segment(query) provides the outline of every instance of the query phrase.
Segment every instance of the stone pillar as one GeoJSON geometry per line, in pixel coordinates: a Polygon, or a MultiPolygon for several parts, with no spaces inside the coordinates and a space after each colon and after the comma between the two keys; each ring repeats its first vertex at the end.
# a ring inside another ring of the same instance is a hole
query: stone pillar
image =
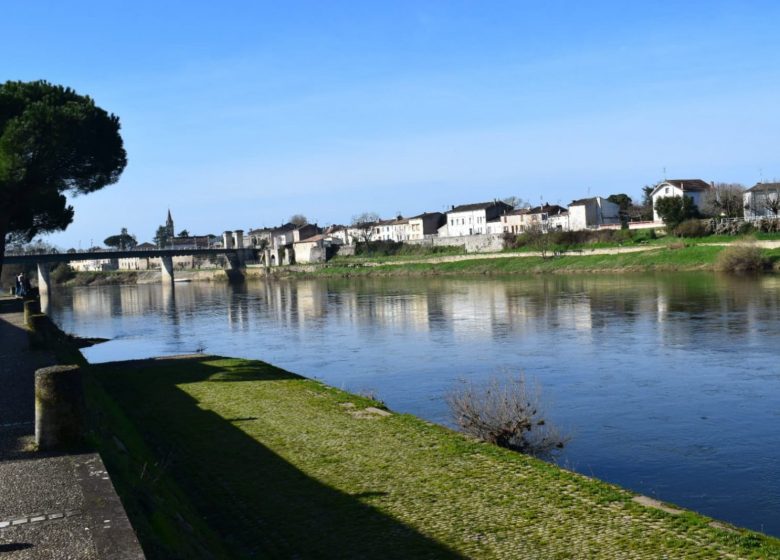
{"type": "Polygon", "coordinates": [[[84,409],[81,370],[78,365],[60,365],[40,369],[35,372],[35,439],[39,450],[49,450],[81,444],[83,431],[83,413],[84,409]]]}
{"type": "Polygon", "coordinates": [[[173,260],[172,256],[161,256],[161,265],[162,281],[164,285],[173,285],[174,281],[174,275],[173,260]]]}
{"type": "Polygon", "coordinates": [[[26,327],[31,328],[33,325],[33,316],[41,312],[37,302],[34,300],[25,300],[23,303],[23,313],[24,323],[26,327]]]}
{"type": "Polygon", "coordinates": [[[223,248],[228,249],[234,248],[233,247],[233,240],[234,242],[233,236],[233,232],[228,230],[223,233],[223,248]]]}
{"type": "Polygon", "coordinates": [[[235,248],[239,249],[243,249],[244,245],[243,238],[243,230],[238,229],[240,230],[236,230],[233,232],[234,244],[235,248]]]}
{"type": "Polygon", "coordinates": [[[49,295],[51,292],[51,287],[49,269],[49,264],[42,262],[37,264],[38,281],[38,285],[39,293],[49,295]]]}

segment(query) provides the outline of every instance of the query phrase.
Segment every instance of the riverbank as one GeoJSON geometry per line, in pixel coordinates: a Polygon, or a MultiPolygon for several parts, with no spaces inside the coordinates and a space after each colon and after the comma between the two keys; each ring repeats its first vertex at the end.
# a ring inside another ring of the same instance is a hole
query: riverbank
{"type": "MultiPolygon", "coordinates": [[[[681,242],[642,247],[584,250],[548,255],[544,257],[537,253],[525,252],[509,252],[479,255],[443,257],[414,261],[355,262],[351,264],[345,259],[337,264],[325,266],[313,272],[288,272],[283,270],[273,271],[279,275],[348,277],[353,276],[422,276],[431,275],[506,274],[538,274],[607,273],[716,271],[718,256],[728,245],[688,245],[681,242]]],[[[762,254],[770,264],[770,270],[777,271],[780,263],[780,248],[762,249],[762,254]]]]}
{"type": "MultiPolygon", "coordinates": [[[[326,264],[305,264],[275,267],[268,270],[260,265],[252,265],[243,270],[244,278],[251,279],[290,277],[308,278],[325,277],[380,276],[483,275],[609,273],[717,271],[718,255],[728,247],[739,242],[718,240],[705,243],[697,240],[685,240],[626,247],[579,248],[542,254],[534,251],[506,251],[498,253],[446,255],[425,257],[404,255],[383,257],[375,259],[364,257],[340,257],[326,264]]],[[[133,271],[77,272],[59,285],[67,287],[136,284],[155,284],[160,282],[160,272],[156,270],[133,271]]],[[[229,282],[227,271],[220,269],[177,270],[174,277],[181,282],[229,282]]],[[[760,249],[768,264],[766,272],[780,272],[780,241],[755,241],[754,246],[760,249]]]]}
{"type": "Polygon", "coordinates": [[[728,526],[674,507],[648,507],[627,491],[494,446],[480,443],[419,419],[386,411],[379,402],[352,395],[260,362],[204,356],[93,365],[87,387],[101,451],[149,558],[229,556],[323,557],[634,558],[686,557],[707,558],[780,558],[780,540],[728,526]]]}

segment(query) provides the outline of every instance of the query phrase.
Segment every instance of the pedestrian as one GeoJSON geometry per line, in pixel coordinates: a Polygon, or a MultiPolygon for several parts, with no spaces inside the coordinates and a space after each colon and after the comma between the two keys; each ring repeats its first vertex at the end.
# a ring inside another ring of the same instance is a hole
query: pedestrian
{"type": "Polygon", "coordinates": [[[20,297],[25,297],[27,292],[26,287],[26,279],[23,272],[18,275],[17,280],[17,295],[20,297]]]}
{"type": "Polygon", "coordinates": [[[14,295],[21,297],[22,287],[21,278],[21,274],[20,274],[15,277],[14,295]]]}

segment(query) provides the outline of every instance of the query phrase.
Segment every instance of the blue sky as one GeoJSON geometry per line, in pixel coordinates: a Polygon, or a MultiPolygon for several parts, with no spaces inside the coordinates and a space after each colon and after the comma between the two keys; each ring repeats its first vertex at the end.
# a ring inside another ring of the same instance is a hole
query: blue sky
{"type": "Polygon", "coordinates": [[[780,82],[779,2],[596,2],[530,1],[256,2],[142,1],[46,2],[11,0],[3,5],[2,79],[43,79],[71,86],[121,117],[129,164],[119,183],[75,200],[76,220],[67,230],[48,239],[64,247],[96,243],[125,226],[141,240],[149,240],[170,207],[178,228],[201,233],[278,224],[296,212],[324,224],[349,222],[353,215],[370,210],[385,216],[441,210],[451,205],[514,195],[528,200],[567,203],[582,196],[623,192],[638,197],[642,186],[666,177],[745,183],[780,177],[778,86],[780,82]]]}

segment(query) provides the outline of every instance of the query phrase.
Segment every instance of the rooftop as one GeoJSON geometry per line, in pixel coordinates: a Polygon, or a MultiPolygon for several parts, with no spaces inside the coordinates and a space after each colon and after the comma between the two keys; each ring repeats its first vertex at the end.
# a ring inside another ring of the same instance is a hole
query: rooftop
{"type": "Polygon", "coordinates": [[[511,211],[512,207],[511,206],[501,201],[489,201],[491,202],[486,202],[462,205],[458,206],[452,208],[448,213],[465,212],[472,211],[481,210],[489,208],[496,206],[502,206],[511,211]]]}

